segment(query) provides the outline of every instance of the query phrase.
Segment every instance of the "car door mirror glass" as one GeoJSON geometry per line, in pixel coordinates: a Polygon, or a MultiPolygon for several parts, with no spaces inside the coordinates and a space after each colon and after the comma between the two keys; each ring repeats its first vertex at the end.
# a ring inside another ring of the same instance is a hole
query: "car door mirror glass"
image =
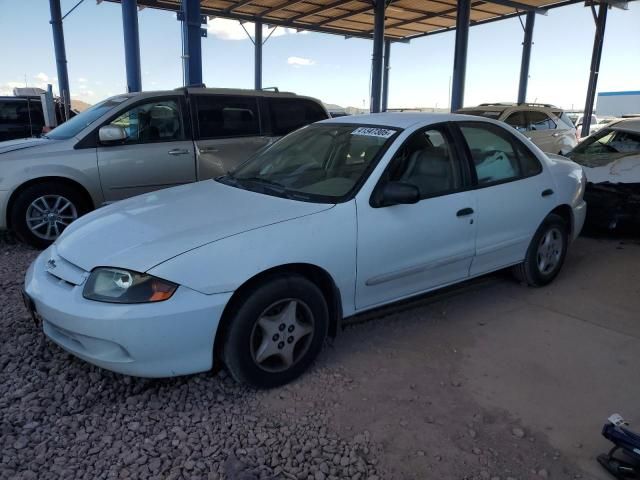
{"type": "Polygon", "coordinates": [[[107,144],[111,144],[125,141],[127,138],[127,134],[124,128],[116,125],[111,124],[103,126],[99,130],[99,139],[101,143],[107,144]]]}
{"type": "Polygon", "coordinates": [[[378,198],[377,206],[380,207],[402,204],[416,204],[420,199],[420,192],[417,186],[403,182],[388,182],[383,186],[378,198]]]}

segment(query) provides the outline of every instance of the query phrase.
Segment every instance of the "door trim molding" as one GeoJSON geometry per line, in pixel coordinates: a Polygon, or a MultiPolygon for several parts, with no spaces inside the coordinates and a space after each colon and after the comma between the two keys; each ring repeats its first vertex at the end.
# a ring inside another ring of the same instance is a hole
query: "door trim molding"
{"type": "Polygon", "coordinates": [[[421,273],[427,270],[443,266],[470,258],[474,256],[474,251],[469,251],[460,254],[420,264],[399,270],[374,276],[365,281],[365,286],[374,286],[408,276],[421,273]]]}

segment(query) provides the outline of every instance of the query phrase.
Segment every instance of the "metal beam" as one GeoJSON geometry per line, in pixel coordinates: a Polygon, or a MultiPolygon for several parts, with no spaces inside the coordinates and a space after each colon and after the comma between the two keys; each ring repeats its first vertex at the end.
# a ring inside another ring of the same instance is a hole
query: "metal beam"
{"type": "Polygon", "coordinates": [[[383,71],[383,79],[381,109],[383,112],[387,111],[388,103],[390,64],[391,43],[390,39],[386,38],[384,42],[384,48],[383,71]]]}
{"type": "Polygon", "coordinates": [[[254,86],[256,90],[262,89],[262,53],[263,41],[262,36],[263,30],[261,21],[255,21],[254,48],[255,53],[254,60],[254,69],[255,79],[254,86]]]}
{"type": "Polygon", "coordinates": [[[581,134],[582,138],[588,136],[590,131],[591,117],[593,110],[596,90],[604,39],[608,7],[607,2],[601,2],[598,7],[598,11],[592,56],[587,94],[585,104],[581,134]]]}
{"type": "Polygon", "coordinates": [[[369,6],[358,9],[342,14],[336,17],[330,18],[317,23],[317,25],[322,26],[331,23],[346,19],[350,17],[369,12],[373,9],[369,6]]]}
{"type": "Polygon", "coordinates": [[[231,12],[246,5],[253,3],[254,0],[244,0],[230,6],[223,10],[226,12],[231,12]]]}
{"type": "Polygon", "coordinates": [[[471,4],[470,0],[457,0],[456,30],[454,62],[452,81],[451,104],[451,111],[454,112],[462,108],[464,101],[464,92],[466,72],[466,66],[468,42],[468,37],[470,22],[470,16],[471,4]]]}
{"type": "Polygon", "coordinates": [[[53,38],[59,89],[59,94],[64,106],[65,116],[68,120],[70,111],[70,94],[66,55],[63,28],[60,0],[50,0],[50,9],[53,38]]]}
{"type": "Polygon", "coordinates": [[[375,0],[374,12],[375,16],[374,21],[374,32],[371,77],[371,88],[370,111],[374,113],[380,112],[380,108],[382,85],[383,55],[384,42],[385,14],[386,0],[375,0]]]}
{"type": "Polygon", "coordinates": [[[537,12],[541,14],[545,14],[546,10],[538,7],[526,4],[511,0],[485,0],[486,3],[491,3],[496,4],[502,6],[513,8],[522,11],[527,12],[531,11],[533,12],[537,12]]]}
{"type": "Polygon", "coordinates": [[[137,12],[137,0],[122,0],[122,14],[125,58],[127,85],[127,92],[138,92],[142,90],[141,77],[141,69],[139,39],[138,19],[137,12]]]}
{"type": "Polygon", "coordinates": [[[526,102],[526,97],[528,84],[531,50],[533,43],[533,34],[536,12],[528,12],[526,15],[526,19],[524,37],[521,64],[518,96],[517,103],[521,104],[526,102]]]}
{"type": "Polygon", "coordinates": [[[268,8],[260,12],[260,15],[263,16],[268,15],[281,10],[294,6],[298,4],[303,3],[308,0],[290,0],[279,4],[273,7],[268,8]]]}
{"type": "Polygon", "coordinates": [[[182,19],[183,49],[184,81],[185,85],[195,85],[202,84],[202,64],[201,41],[202,33],[201,29],[202,21],[200,9],[200,0],[182,0],[182,19]]]}
{"type": "MultiPolygon", "coordinates": [[[[295,16],[288,19],[287,21],[294,22],[307,17],[319,14],[325,13],[338,7],[343,7],[351,3],[355,3],[352,1],[335,1],[329,4],[322,6],[301,14],[295,16]]],[[[368,6],[366,10],[370,10],[372,8],[368,6]]]]}

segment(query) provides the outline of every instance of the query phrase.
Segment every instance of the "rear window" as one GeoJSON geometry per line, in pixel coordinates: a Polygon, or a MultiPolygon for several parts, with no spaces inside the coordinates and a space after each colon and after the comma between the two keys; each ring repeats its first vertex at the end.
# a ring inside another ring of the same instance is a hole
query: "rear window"
{"type": "Polygon", "coordinates": [[[236,96],[203,95],[195,97],[197,108],[197,117],[200,139],[228,137],[251,136],[260,134],[259,112],[256,98],[252,97],[236,96]]]}
{"type": "Polygon", "coordinates": [[[309,100],[284,98],[269,98],[271,126],[273,134],[277,136],[285,135],[306,125],[328,118],[327,114],[321,106],[314,102],[309,100]]]}

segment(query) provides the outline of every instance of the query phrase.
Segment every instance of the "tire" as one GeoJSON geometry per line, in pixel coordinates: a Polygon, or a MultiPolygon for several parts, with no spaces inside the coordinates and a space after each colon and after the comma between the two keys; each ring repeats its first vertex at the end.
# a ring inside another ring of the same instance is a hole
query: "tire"
{"type": "Polygon", "coordinates": [[[10,213],[11,226],[19,238],[26,243],[40,249],[45,248],[51,244],[69,223],[86,213],[91,209],[84,197],[78,190],[69,185],[58,182],[43,182],[29,186],[19,193],[13,204],[10,213]],[[44,215],[55,215],[47,220],[44,215]],[[41,224],[40,228],[31,228],[41,224]]]}
{"type": "Polygon", "coordinates": [[[558,274],[562,267],[566,256],[568,245],[568,228],[564,219],[556,214],[550,214],[544,220],[534,235],[527,251],[525,259],[522,263],[513,267],[514,276],[521,282],[534,287],[539,287],[549,284],[558,274]]]}
{"type": "Polygon", "coordinates": [[[226,331],[223,346],[222,358],[230,374],[237,382],[259,388],[273,388],[290,382],[302,374],[313,362],[321,350],[328,332],[329,318],[327,303],[321,291],[314,283],[299,275],[279,275],[270,278],[253,288],[244,295],[226,331]]]}

